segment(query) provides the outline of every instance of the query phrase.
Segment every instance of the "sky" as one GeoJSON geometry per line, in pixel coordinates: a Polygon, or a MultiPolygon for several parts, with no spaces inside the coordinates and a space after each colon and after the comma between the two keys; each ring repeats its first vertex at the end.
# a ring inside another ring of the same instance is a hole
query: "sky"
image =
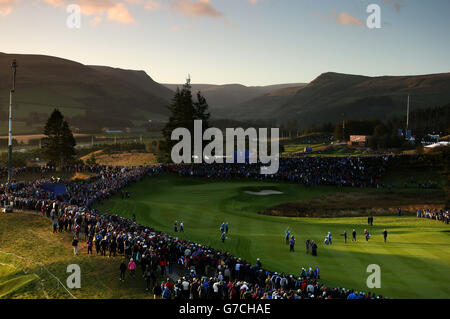
{"type": "Polygon", "coordinates": [[[424,74],[450,72],[450,0],[195,0],[0,0],[0,52],[24,54],[42,54],[60,57],[91,65],[104,65],[128,69],[144,70],[156,81],[162,83],[183,83],[189,73],[194,83],[230,84],[237,83],[252,86],[286,83],[309,82],[324,72],[336,72],[371,76],[424,74]],[[370,29],[366,22],[371,13],[365,11],[371,3],[380,6],[381,28],[370,29]],[[66,21],[75,22],[71,4],[76,4],[80,10],[80,28],[69,28],[66,21]]]}

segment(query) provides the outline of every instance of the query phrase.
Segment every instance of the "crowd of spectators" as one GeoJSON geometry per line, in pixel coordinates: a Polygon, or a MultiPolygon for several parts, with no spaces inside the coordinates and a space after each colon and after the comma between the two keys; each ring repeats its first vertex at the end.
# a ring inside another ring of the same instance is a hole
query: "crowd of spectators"
{"type": "Polygon", "coordinates": [[[281,158],[279,164],[279,169],[276,174],[268,175],[260,174],[260,164],[241,164],[235,163],[213,164],[189,164],[171,165],[168,169],[180,175],[187,176],[191,176],[226,179],[227,178],[245,178],[287,181],[302,184],[306,186],[334,185],[339,186],[368,187],[380,187],[382,183],[381,179],[386,169],[389,158],[389,156],[377,156],[373,157],[311,157],[289,158],[281,158]]]}
{"type": "Polygon", "coordinates": [[[226,252],[171,236],[148,227],[137,224],[135,220],[112,214],[103,214],[93,208],[93,204],[102,201],[123,190],[123,188],[148,176],[155,176],[164,171],[176,173],[180,175],[227,178],[271,178],[279,180],[287,180],[308,185],[332,185],[361,187],[377,185],[386,166],[387,158],[310,158],[281,160],[279,172],[272,176],[260,176],[258,165],[234,164],[164,165],[130,168],[107,167],[103,166],[65,167],[71,170],[88,170],[96,175],[81,183],[63,181],[52,179],[44,179],[31,182],[20,182],[0,189],[0,199],[3,205],[12,202],[16,208],[36,211],[51,219],[54,232],[74,232],[74,253],[79,255],[78,242],[85,241],[86,253],[112,257],[123,256],[121,267],[121,281],[125,278],[124,274],[127,269],[135,276],[137,267],[145,282],[148,291],[152,291],[156,298],[197,299],[341,299],[383,298],[370,293],[357,292],[341,288],[330,288],[320,283],[320,270],[316,269],[303,270],[297,275],[280,274],[264,269],[259,259],[254,263],[235,257],[226,252]],[[63,183],[66,190],[62,195],[45,190],[43,186],[49,183],[63,183]],[[170,279],[171,273],[181,273],[180,279],[174,280],[170,279]],[[169,279],[160,282],[160,277],[169,279]]]}
{"type": "Polygon", "coordinates": [[[433,209],[418,209],[416,213],[417,217],[420,218],[426,218],[434,220],[440,221],[446,224],[449,224],[450,220],[450,213],[449,211],[433,209]]]}

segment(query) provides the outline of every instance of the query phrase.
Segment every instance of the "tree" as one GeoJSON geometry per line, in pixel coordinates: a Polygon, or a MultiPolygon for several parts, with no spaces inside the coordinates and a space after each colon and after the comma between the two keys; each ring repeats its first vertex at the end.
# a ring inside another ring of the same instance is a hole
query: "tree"
{"type": "Polygon", "coordinates": [[[202,96],[200,91],[198,91],[197,94],[197,102],[194,103],[194,113],[195,119],[202,120],[203,127],[203,131],[210,127],[209,126],[210,113],[208,111],[209,107],[207,102],[205,98],[202,96]]]}
{"type": "Polygon", "coordinates": [[[382,123],[379,123],[374,129],[373,135],[379,137],[385,135],[389,133],[389,128],[388,130],[387,126],[382,123]]]}
{"type": "MultiPolygon", "coordinates": [[[[160,143],[159,147],[160,151],[158,154],[158,160],[161,162],[170,162],[172,147],[178,142],[171,140],[172,131],[178,128],[185,128],[190,131],[192,140],[194,137],[194,120],[202,120],[203,124],[202,128],[204,132],[209,126],[209,121],[210,115],[208,112],[208,105],[206,99],[202,96],[200,92],[197,92],[197,102],[194,103],[191,90],[190,80],[188,80],[181,90],[177,88],[169,110],[171,114],[168,121],[163,130],[163,139],[160,143]]],[[[197,141],[197,143],[203,143],[203,139],[202,141],[197,141]]]]}
{"type": "Polygon", "coordinates": [[[42,141],[42,151],[43,157],[53,164],[61,166],[65,164],[73,163],[76,154],[75,150],[76,142],[68,123],[58,109],[55,109],[48,120],[44,129],[44,133],[46,136],[42,141]]]}

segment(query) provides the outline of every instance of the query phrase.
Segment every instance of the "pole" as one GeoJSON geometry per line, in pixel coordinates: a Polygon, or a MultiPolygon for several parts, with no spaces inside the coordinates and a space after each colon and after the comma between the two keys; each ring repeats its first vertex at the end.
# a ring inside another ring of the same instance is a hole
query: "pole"
{"type": "Polygon", "coordinates": [[[343,127],[342,138],[344,142],[345,140],[345,118],[343,121],[343,127]]]}
{"type": "Polygon", "coordinates": [[[12,178],[12,152],[13,148],[12,143],[13,143],[12,130],[12,104],[13,96],[13,92],[11,89],[10,94],[9,114],[9,131],[8,150],[8,184],[11,184],[12,178]]]}
{"type": "MultiPolygon", "coordinates": [[[[407,131],[409,128],[409,119],[410,103],[410,95],[408,95],[407,110],[407,114],[406,129],[407,131]]],[[[406,135],[406,132],[405,133],[406,135]]]]}
{"type": "Polygon", "coordinates": [[[11,65],[12,73],[12,86],[10,92],[9,116],[9,131],[8,152],[8,184],[11,184],[12,180],[12,156],[13,146],[12,125],[12,116],[13,96],[15,89],[16,71],[18,64],[17,66],[16,60],[13,60],[11,65]]]}

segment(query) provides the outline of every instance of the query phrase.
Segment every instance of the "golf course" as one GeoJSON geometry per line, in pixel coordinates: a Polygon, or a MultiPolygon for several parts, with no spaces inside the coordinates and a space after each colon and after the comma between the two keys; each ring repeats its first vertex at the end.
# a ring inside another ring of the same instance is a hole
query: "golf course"
{"type": "MultiPolygon", "coordinates": [[[[274,216],[258,214],[263,210],[280,204],[310,200],[337,193],[389,192],[385,189],[340,188],[324,186],[307,188],[298,184],[279,182],[265,182],[250,180],[222,180],[180,177],[174,174],[163,174],[157,177],[148,178],[125,189],[132,197],[124,200],[119,193],[96,207],[101,212],[121,215],[130,218],[135,214],[138,223],[195,242],[228,252],[254,263],[260,258],[264,268],[274,271],[298,275],[303,267],[320,267],[321,281],[331,287],[343,287],[367,291],[366,280],[369,275],[366,271],[368,265],[377,264],[381,269],[381,288],[372,290],[386,297],[395,298],[450,298],[450,288],[448,284],[450,278],[450,229],[448,225],[427,219],[420,219],[411,214],[400,216],[388,212],[383,216],[375,216],[373,227],[367,225],[367,216],[362,216],[323,218],[274,216]],[[318,243],[318,257],[306,253],[305,242],[308,238],[318,243]],[[295,252],[290,252],[284,240],[286,229],[296,238],[295,252]],[[224,221],[229,223],[230,231],[224,243],[220,240],[220,226],[224,221]],[[184,221],[184,233],[174,233],[173,226],[174,221],[184,221]],[[329,231],[334,236],[332,245],[324,245],[324,238],[329,231]],[[372,237],[367,243],[363,235],[364,229],[368,229],[372,237]],[[354,228],[357,232],[357,242],[351,242],[351,233],[354,228]],[[388,232],[388,242],[384,244],[382,233],[385,228],[388,232]],[[346,244],[342,235],[345,230],[350,238],[346,244]]],[[[397,190],[406,194],[409,190],[397,190]]]]}

